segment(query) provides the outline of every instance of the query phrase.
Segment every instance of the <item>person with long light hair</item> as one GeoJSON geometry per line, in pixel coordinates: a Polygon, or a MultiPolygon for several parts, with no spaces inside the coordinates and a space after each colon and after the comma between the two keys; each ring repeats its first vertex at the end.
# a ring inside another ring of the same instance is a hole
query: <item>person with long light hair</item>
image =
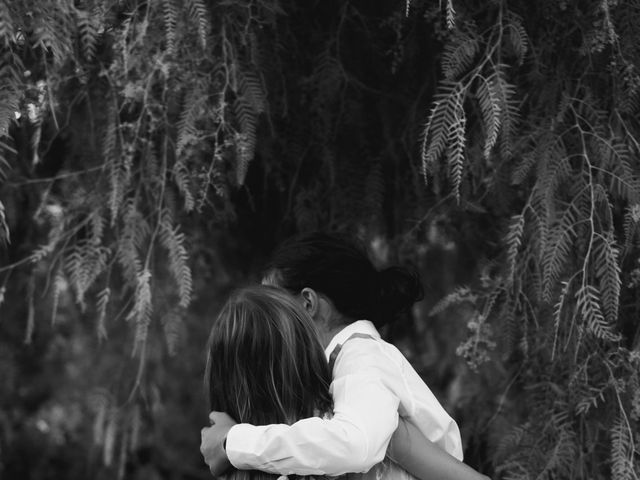
{"type": "MultiPolygon", "coordinates": [[[[274,423],[290,424],[300,419],[324,414],[332,411],[332,399],[329,392],[330,374],[323,350],[319,342],[317,331],[310,317],[287,293],[273,287],[255,286],[236,291],[227,301],[214,322],[210,331],[205,379],[209,396],[209,409],[228,412],[236,421],[262,425],[274,423]]],[[[236,470],[227,475],[236,480],[266,480],[276,476],[255,470],[236,470]]]]}

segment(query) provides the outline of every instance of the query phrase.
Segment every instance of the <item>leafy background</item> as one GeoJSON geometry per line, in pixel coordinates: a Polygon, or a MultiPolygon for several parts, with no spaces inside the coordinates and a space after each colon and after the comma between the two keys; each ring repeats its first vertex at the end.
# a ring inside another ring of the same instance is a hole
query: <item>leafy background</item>
{"type": "Polygon", "coordinates": [[[640,474],[640,328],[640,234],[639,53],[640,3],[636,0],[444,1],[142,0],[6,0],[0,4],[0,374],[0,475],[4,478],[210,478],[198,452],[199,430],[208,420],[201,381],[207,328],[229,289],[256,280],[261,265],[278,242],[296,232],[319,229],[346,231],[368,244],[379,263],[411,263],[419,267],[427,286],[427,297],[406,320],[385,332],[407,355],[463,429],[466,462],[497,479],[637,479],[640,474]]]}

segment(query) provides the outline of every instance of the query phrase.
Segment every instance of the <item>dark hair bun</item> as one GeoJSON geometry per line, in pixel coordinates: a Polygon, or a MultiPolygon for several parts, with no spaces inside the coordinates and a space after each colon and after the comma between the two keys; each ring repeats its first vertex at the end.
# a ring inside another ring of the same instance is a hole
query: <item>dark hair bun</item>
{"type": "Polygon", "coordinates": [[[378,327],[393,321],[402,313],[407,311],[417,301],[423,298],[423,288],[417,271],[398,266],[394,266],[378,271],[368,255],[365,247],[360,243],[353,242],[341,235],[316,232],[310,232],[293,238],[283,243],[275,252],[263,278],[266,282],[286,289],[296,295],[307,286],[328,297],[342,317],[341,321],[349,322],[365,319],[370,320],[378,327]]]}
{"type": "Polygon", "coordinates": [[[393,266],[378,272],[378,299],[377,311],[373,317],[374,324],[379,327],[391,322],[399,315],[406,312],[418,301],[424,298],[424,289],[418,273],[416,270],[404,267],[397,266],[393,266]]]}

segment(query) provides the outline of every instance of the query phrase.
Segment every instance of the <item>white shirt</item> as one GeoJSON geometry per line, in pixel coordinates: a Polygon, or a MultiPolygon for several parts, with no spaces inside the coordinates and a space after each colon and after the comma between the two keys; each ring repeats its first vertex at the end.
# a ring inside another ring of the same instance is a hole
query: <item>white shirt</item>
{"type": "Polygon", "coordinates": [[[462,445],[458,427],[406,359],[396,347],[384,341],[370,321],[360,320],[347,326],[332,339],[325,351],[328,358],[337,345],[344,344],[335,362],[330,390],[334,400],[334,412],[331,418],[307,418],[290,425],[283,424],[262,426],[237,424],[227,434],[226,451],[231,464],[239,469],[255,469],[277,474],[320,475],[339,475],[349,472],[365,472],[383,460],[391,437],[398,425],[398,414],[413,424],[430,440],[458,459],[462,461],[462,445]],[[355,333],[369,335],[374,338],[350,338],[355,333]]]}

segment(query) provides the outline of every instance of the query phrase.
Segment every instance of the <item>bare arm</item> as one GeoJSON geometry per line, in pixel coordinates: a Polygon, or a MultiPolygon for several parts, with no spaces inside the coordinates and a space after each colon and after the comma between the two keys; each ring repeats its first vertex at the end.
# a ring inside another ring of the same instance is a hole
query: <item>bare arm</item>
{"type": "Polygon", "coordinates": [[[401,418],[398,427],[393,435],[387,451],[387,455],[411,474],[421,480],[491,480],[487,477],[450,455],[425,437],[415,426],[401,418]]]}

